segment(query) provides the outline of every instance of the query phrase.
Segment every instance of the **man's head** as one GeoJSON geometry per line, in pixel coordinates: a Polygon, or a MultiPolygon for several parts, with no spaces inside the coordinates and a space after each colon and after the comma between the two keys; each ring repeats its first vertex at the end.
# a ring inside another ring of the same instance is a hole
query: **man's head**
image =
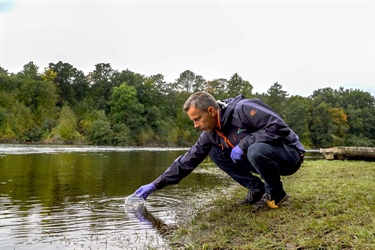
{"type": "Polygon", "coordinates": [[[194,123],[194,127],[199,129],[203,131],[210,132],[214,130],[214,128],[218,126],[218,111],[220,108],[214,97],[210,94],[204,91],[200,91],[193,94],[188,98],[183,107],[183,109],[194,123]]]}

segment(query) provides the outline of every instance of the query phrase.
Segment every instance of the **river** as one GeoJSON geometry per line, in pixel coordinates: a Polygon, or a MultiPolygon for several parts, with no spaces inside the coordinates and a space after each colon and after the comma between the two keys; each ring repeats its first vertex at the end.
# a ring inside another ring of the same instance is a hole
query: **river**
{"type": "Polygon", "coordinates": [[[15,249],[141,249],[149,248],[168,249],[168,236],[180,222],[192,217],[196,209],[205,204],[214,189],[219,189],[232,182],[226,177],[220,174],[213,174],[205,168],[199,167],[177,185],[169,186],[150,195],[146,201],[145,208],[134,211],[125,211],[124,200],[139,187],[152,181],[162,173],[176,157],[186,152],[188,148],[109,147],[91,146],[18,145],[0,144],[0,250],[15,249]]]}

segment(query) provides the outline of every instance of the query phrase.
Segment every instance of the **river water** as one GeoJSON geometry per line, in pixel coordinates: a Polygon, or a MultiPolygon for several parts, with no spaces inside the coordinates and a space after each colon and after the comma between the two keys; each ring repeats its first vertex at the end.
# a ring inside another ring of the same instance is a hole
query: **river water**
{"type": "Polygon", "coordinates": [[[188,148],[103,147],[93,146],[12,145],[11,145],[0,144],[0,250],[15,249],[143,249],[147,248],[168,249],[168,235],[177,227],[178,223],[192,217],[199,207],[204,205],[212,191],[234,183],[221,174],[214,174],[203,167],[198,168],[178,185],[169,186],[149,196],[143,209],[128,211],[124,208],[124,200],[139,187],[152,181],[164,171],[176,157],[186,152],[188,148]]]}
{"type": "Polygon", "coordinates": [[[124,204],[126,197],[132,194],[139,186],[151,182],[163,172],[174,159],[188,150],[183,148],[139,148],[83,146],[58,146],[0,145],[0,249],[143,249],[151,246],[160,249],[167,248],[167,235],[175,228],[179,221],[188,219],[203,198],[212,188],[216,188],[228,183],[228,179],[197,169],[178,185],[169,186],[149,196],[144,209],[133,211],[125,211],[124,204]]]}

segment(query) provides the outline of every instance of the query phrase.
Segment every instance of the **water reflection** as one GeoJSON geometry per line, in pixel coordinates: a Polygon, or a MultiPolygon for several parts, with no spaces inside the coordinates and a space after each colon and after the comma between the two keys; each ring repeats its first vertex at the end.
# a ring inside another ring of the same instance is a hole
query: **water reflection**
{"type": "Polygon", "coordinates": [[[55,146],[0,145],[0,249],[57,249],[143,249],[149,247],[168,250],[167,237],[180,221],[191,218],[200,201],[205,201],[214,188],[218,188],[228,185],[228,180],[220,175],[212,175],[200,167],[177,185],[169,186],[149,196],[144,209],[133,212],[126,212],[124,208],[125,198],[136,190],[139,186],[152,181],[178,156],[184,153],[188,149],[170,149],[150,150],[138,148],[55,146]]]}
{"type": "Polygon", "coordinates": [[[187,150],[132,150],[101,148],[98,153],[90,147],[87,152],[83,152],[83,147],[79,147],[79,153],[74,146],[72,153],[65,146],[63,151],[52,147],[14,146],[1,145],[0,174],[0,249],[54,249],[58,248],[69,249],[143,249],[149,247],[154,247],[159,249],[168,248],[165,238],[168,234],[168,230],[175,228],[181,216],[185,217],[189,214],[187,202],[193,193],[208,192],[213,187],[223,185],[225,182],[216,176],[196,171],[178,185],[167,187],[150,196],[147,200],[145,210],[134,214],[124,212],[124,200],[141,185],[153,181],[178,156],[187,150]]]}
{"type": "Polygon", "coordinates": [[[166,223],[165,222],[148,211],[146,207],[139,207],[139,208],[129,211],[125,211],[129,214],[134,216],[140,223],[143,226],[157,230],[157,231],[161,236],[165,237],[169,235],[171,231],[177,228],[176,225],[170,224],[170,225],[166,223]]]}

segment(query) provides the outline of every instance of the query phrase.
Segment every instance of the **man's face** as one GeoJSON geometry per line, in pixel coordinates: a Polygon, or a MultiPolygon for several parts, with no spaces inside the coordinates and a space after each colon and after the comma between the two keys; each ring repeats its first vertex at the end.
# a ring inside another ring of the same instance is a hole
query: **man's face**
{"type": "Polygon", "coordinates": [[[214,130],[214,129],[217,125],[217,111],[212,107],[210,107],[205,111],[200,110],[194,107],[190,107],[190,109],[186,112],[189,117],[194,123],[194,127],[203,131],[210,132],[214,130]]]}

